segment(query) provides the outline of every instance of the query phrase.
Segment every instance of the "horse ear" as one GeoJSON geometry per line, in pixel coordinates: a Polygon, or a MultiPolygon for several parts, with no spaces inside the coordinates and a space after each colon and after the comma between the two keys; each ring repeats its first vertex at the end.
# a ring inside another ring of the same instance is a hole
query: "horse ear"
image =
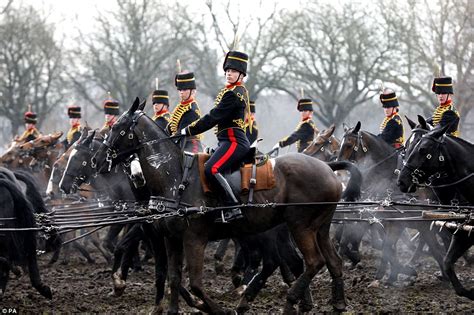
{"type": "Polygon", "coordinates": [[[330,136],[334,133],[335,129],[335,124],[333,124],[335,123],[331,124],[329,128],[328,127],[329,135],[330,136]]]}
{"type": "Polygon", "coordinates": [[[349,128],[345,122],[343,122],[343,128],[345,134],[349,129],[349,128]]]}
{"type": "Polygon", "coordinates": [[[140,102],[138,97],[136,97],[132,105],[128,111],[128,115],[132,115],[138,108],[140,104],[139,102],[140,102]]]}
{"type": "Polygon", "coordinates": [[[358,121],[352,132],[352,133],[356,133],[355,134],[359,132],[361,127],[361,123],[362,122],[358,121]]]}
{"type": "Polygon", "coordinates": [[[143,111],[146,105],[146,99],[144,99],[142,103],[139,105],[138,110],[143,111]]]}
{"type": "Polygon", "coordinates": [[[91,140],[89,144],[89,148],[92,149],[93,147],[92,143],[96,133],[96,129],[95,131],[94,129],[91,135],[90,134],[91,140]]]}
{"type": "Polygon", "coordinates": [[[408,123],[411,129],[414,129],[416,127],[416,123],[409,118],[405,115],[404,116],[408,123]]]}
{"type": "Polygon", "coordinates": [[[88,135],[86,139],[82,142],[82,145],[91,147],[92,140],[95,134],[95,129],[94,131],[89,134],[91,135],[88,135]]]}
{"type": "Polygon", "coordinates": [[[88,132],[87,128],[84,127],[82,130],[81,135],[79,139],[79,141],[81,141],[87,137],[88,132]]]}
{"type": "Polygon", "coordinates": [[[423,116],[419,115],[417,115],[419,124],[420,124],[421,128],[425,129],[426,130],[430,130],[430,128],[428,126],[426,121],[423,116]]]}

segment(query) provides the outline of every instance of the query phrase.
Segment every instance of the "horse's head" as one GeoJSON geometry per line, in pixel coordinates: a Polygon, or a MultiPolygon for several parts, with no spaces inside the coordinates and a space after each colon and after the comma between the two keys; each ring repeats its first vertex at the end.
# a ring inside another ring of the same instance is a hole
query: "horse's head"
{"type": "Polygon", "coordinates": [[[89,132],[83,131],[81,137],[82,139],[78,140],[70,152],[66,167],[64,170],[59,186],[62,191],[68,194],[72,191],[74,192],[80,185],[89,180],[96,172],[96,165],[92,162],[92,158],[99,145],[98,140],[94,147],[94,141],[95,131],[84,137],[83,136],[89,132]]]}
{"type": "Polygon", "coordinates": [[[123,162],[139,148],[139,141],[135,133],[135,128],[139,119],[145,113],[139,109],[143,109],[145,102],[140,105],[138,97],[137,97],[129,110],[122,114],[115,124],[114,124],[96,153],[92,159],[93,163],[98,166],[97,170],[100,172],[110,171],[111,167],[118,163],[123,162]]]}
{"type": "Polygon", "coordinates": [[[345,132],[340,145],[339,152],[337,159],[339,161],[344,160],[353,161],[357,160],[358,153],[361,148],[361,137],[360,132],[361,124],[359,120],[355,127],[351,128],[344,127],[345,132]]]}
{"type": "Polygon", "coordinates": [[[338,148],[339,144],[338,140],[332,136],[336,127],[333,123],[329,128],[324,130],[320,132],[316,138],[303,152],[304,153],[324,161],[328,161],[334,156],[335,152],[338,148]],[[337,142],[337,144],[334,143],[337,142]]]}
{"type": "Polygon", "coordinates": [[[415,139],[410,140],[406,155],[407,157],[403,167],[398,177],[397,184],[402,192],[414,192],[416,189],[416,185],[423,185],[430,184],[430,177],[434,175],[440,175],[439,170],[443,169],[445,162],[445,155],[443,152],[444,135],[449,126],[446,126],[441,128],[437,128],[429,132],[421,127],[415,139]]]}

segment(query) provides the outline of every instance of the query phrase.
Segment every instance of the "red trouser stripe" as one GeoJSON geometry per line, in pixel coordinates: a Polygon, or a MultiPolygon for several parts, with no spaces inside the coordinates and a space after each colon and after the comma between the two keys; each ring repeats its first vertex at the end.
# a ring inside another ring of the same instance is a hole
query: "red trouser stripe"
{"type": "Polygon", "coordinates": [[[221,158],[212,166],[211,171],[213,175],[219,172],[219,169],[232,155],[234,153],[237,146],[237,142],[235,138],[234,133],[232,128],[228,128],[228,135],[231,142],[231,144],[229,148],[221,158]]]}

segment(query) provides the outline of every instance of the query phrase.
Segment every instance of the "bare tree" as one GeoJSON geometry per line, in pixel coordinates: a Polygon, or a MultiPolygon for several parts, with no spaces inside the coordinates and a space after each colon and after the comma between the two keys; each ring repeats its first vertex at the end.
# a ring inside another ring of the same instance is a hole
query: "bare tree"
{"type": "MultiPolygon", "coordinates": [[[[289,43],[291,39],[291,31],[293,22],[285,12],[281,10],[275,5],[264,15],[260,14],[250,13],[246,10],[241,12],[237,3],[229,1],[220,6],[209,0],[205,2],[207,10],[200,18],[194,18],[188,14],[181,14],[181,20],[194,26],[187,34],[191,55],[197,69],[204,72],[202,85],[205,93],[211,97],[215,96],[222,81],[221,77],[223,76],[222,64],[225,54],[230,50],[235,48],[234,43],[238,42],[238,49],[245,52],[249,55],[248,71],[249,75],[246,84],[252,98],[256,98],[264,89],[271,88],[277,89],[283,86],[282,80],[287,73],[289,68],[287,60],[291,52],[289,43]]],[[[260,2],[260,9],[264,4],[260,2]]]]}
{"type": "Polygon", "coordinates": [[[33,7],[27,6],[17,8],[9,7],[3,16],[0,25],[0,115],[6,117],[11,123],[13,135],[17,133],[19,126],[23,124],[23,114],[26,110],[28,104],[32,104],[33,108],[39,115],[38,123],[40,127],[45,118],[60,102],[64,94],[62,73],[63,69],[62,43],[56,41],[54,34],[54,25],[48,23],[33,7]]]}
{"type": "Polygon", "coordinates": [[[145,97],[151,93],[154,77],[160,77],[161,87],[171,86],[174,78],[170,69],[174,64],[170,59],[179,48],[183,46],[181,28],[171,28],[169,22],[171,18],[170,12],[175,12],[164,3],[148,0],[128,1],[117,1],[117,10],[109,12],[101,12],[98,18],[96,31],[91,35],[81,34],[78,40],[79,46],[74,51],[71,75],[70,79],[74,82],[77,94],[94,107],[101,108],[101,103],[96,101],[98,97],[104,99],[108,90],[121,102],[127,104],[137,96],[145,97]]]}
{"type": "Polygon", "coordinates": [[[433,77],[438,75],[438,71],[443,75],[449,75],[453,77],[455,85],[455,104],[461,115],[461,126],[464,119],[472,108],[471,100],[474,93],[472,88],[474,67],[472,10],[469,10],[471,1],[439,0],[434,2],[410,0],[401,2],[389,2],[382,0],[379,4],[383,21],[386,28],[385,32],[391,41],[397,42],[397,46],[391,59],[393,66],[383,77],[384,81],[392,82],[402,88],[402,97],[404,102],[420,106],[425,115],[430,115],[436,103],[436,99],[433,95],[431,88],[433,77]]]}
{"type": "Polygon", "coordinates": [[[287,84],[288,92],[296,98],[299,94],[299,88],[304,88],[306,95],[312,97],[315,102],[315,115],[323,124],[327,126],[333,123],[337,125],[341,124],[350,112],[373,97],[378,88],[374,83],[386,69],[385,61],[394,45],[389,40],[380,40],[381,36],[369,9],[358,7],[348,3],[339,8],[314,1],[303,11],[294,14],[293,19],[299,22],[294,30],[293,39],[294,59],[290,62],[292,71],[289,77],[293,84],[287,84]]]}

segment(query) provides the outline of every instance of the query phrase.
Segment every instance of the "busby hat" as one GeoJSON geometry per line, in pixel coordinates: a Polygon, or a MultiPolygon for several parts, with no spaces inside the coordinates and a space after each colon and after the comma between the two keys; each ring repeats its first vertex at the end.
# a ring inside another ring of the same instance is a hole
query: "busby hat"
{"type": "Polygon", "coordinates": [[[226,55],[223,66],[224,72],[228,69],[233,69],[242,73],[243,73],[245,77],[247,73],[247,66],[249,58],[247,54],[237,51],[229,51],[226,55]]]}
{"type": "Polygon", "coordinates": [[[67,108],[67,113],[69,117],[70,118],[81,118],[81,107],[76,105],[72,105],[67,108]]]}
{"type": "Polygon", "coordinates": [[[152,104],[156,104],[158,103],[165,104],[169,106],[169,98],[168,91],[164,90],[154,90],[152,96],[152,104]]]}
{"type": "Polygon", "coordinates": [[[250,100],[249,103],[250,111],[251,113],[255,113],[256,111],[255,102],[254,100],[250,100]]]}
{"type": "Polygon", "coordinates": [[[436,94],[454,94],[452,78],[450,77],[439,77],[434,79],[432,87],[432,91],[436,94]]]}
{"type": "Polygon", "coordinates": [[[25,111],[24,118],[24,122],[27,123],[36,124],[37,122],[37,114],[30,110],[26,112],[25,111]]]}
{"type": "Polygon", "coordinates": [[[382,107],[387,108],[394,107],[398,107],[399,105],[397,97],[395,93],[396,92],[388,92],[390,93],[385,92],[385,93],[380,94],[380,100],[382,104],[382,107]]]}
{"type": "Polygon", "coordinates": [[[175,78],[175,84],[178,90],[196,89],[195,77],[193,72],[187,72],[189,73],[185,73],[177,74],[175,78]]]}
{"type": "Polygon", "coordinates": [[[119,115],[119,102],[116,100],[112,98],[107,98],[109,99],[104,100],[103,105],[105,114],[114,115],[119,115]]]}
{"type": "Polygon", "coordinates": [[[298,102],[297,108],[299,112],[306,111],[313,111],[313,103],[311,99],[307,99],[306,98],[302,99],[299,99],[298,102]]]}

